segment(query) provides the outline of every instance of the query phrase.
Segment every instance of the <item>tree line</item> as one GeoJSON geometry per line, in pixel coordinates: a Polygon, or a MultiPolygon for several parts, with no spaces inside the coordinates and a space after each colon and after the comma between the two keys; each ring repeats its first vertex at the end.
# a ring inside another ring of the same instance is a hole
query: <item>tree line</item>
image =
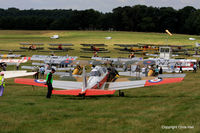
{"type": "Polygon", "coordinates": [[[162,32],[167,29],[174,33],[193,34],[200,34],[200,9],[195,9],[194,7],[188,6],[178,10],[176,10],[171,7],[163,7],[159,8],[155,7],[148,7],[144,5],[137,5],[133,6],[118,7],[112,10],[112,12],[103,13],[93,9],[81,10],[73,10],[71,9],[67,10],[63,9],[45,10],[36,10],[32,9],[26,10],[20,10],[16,8],[0,9],[0,29],[5,30],[7,29],[12,30],[108,30],[127,31],[150,32],[162,32]]]}

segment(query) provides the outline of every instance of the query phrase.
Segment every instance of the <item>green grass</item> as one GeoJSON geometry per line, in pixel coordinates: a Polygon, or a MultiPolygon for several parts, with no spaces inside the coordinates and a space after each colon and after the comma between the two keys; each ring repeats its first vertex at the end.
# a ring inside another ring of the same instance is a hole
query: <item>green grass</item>
{"type": "MultiPolygon", "coordinates": [[[[6,87],[3,97],[0,97],[0,133],[85,133],[100,133],[104,132],[109,133],[166,133],[170,132],[189,133],[200,132],[200,119],[199,115],[200,109],[200,93],[199,89],[200,83],[200,70],[197,73],[187,72],[187,75],[183,82],[174,84],[147,87],[125,90],[125,97],[118,97],[117,93],[111,96],[86,97],[86,99],[82,99],[81,97],[65,96],[60,96],[56,95],[49,99],[45,99],[47,88],[37,87],[33,90],[31,86],[22,85],[14,83],[13,79],[6,80],[6,87]],[[161,126],[194,126],[194,129],[162,129],[161,126]]],[[[112,48],[112,44],[117,43],[146,43],[165,44],[166,35],[157,33],[116,32],[90,31],[0,31],[0,48],[7,49],[18,49],[18,42],[40,42],[45,43],[46,48],[48,43],[62,42],[75,44],[75,51],[69,52],[70,55],[82,55],[79,53],[74,53],[79,51],[80,43],[106,43],[113,52],[109,54],[113,57],[119,56],[112,48]],[[48,37],[54,34],[58,34],[62,37],[58,40],[51,40],[48,37]],[[112,36],[113,40],[104,40],[105,36],[112,36]]],[[[190,37],[200,38],[197,36],[181,35],[175,35],[169,38],[169,43],[175,45],[192,44],[195,43],[187,40],[190,37]]],[[[39,54],[36,52],[25,52],[26,55],[39,54]]],[[[58,53],[58,55],[63,55],[66,53],[58,53]]]]}
{"type": "MultiPolygon", "coordinates": [[[[200,36],[195,36],[185,35],[175,34],[172,36],[162,33],[153,33],[131,32],[119,32],[97,31],[10,31],[2,30],[4,31],[0,31],[0,48],[3,49],[19,49],[20,45],[19,44],[20,42],[39,43],[44,43],[45,45],[45,49],[47,50],[49,42],[50,43],[71,43],[75,45],[75,50],[73,51],[59,53],[59,55],[64,55],[68,53],[70,55],[93,55],[91,54],[83,53],[79,53],[80,51],[81,43],[103,43],[108,45],[108,47],[107,48],[112,52],[110,53],[99,53],[100,56],[108,56],[117,57],[119,56],[114,49],[113,43],[114,44],[134,44],[138,43],[159,44],[184,45],[194,45],[196,41],[191,41],[187,38],[192,37],[193,37],[197,39],[197,41],[200,40],[200,36]],[[60,39],[50,39],[50,36],[55,35],[53,34],[57,34],[60,35],[60,39]],[[110,36],[113,38],[111,40],[107,40],[104,38],[108,36],[110,36]]],[[[31,56],[33,54],[48,54],[50,53],[31,52],[27,52],[25,53],[27,56],[31,56]]],[[[124,55],[119,55],[122,56],[127,57],[127,55],[122,54],[124,55]]]]}

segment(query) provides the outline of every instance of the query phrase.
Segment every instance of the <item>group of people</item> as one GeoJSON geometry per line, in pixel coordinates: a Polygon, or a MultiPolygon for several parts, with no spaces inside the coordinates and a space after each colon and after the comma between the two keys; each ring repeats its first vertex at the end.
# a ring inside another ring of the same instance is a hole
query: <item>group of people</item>
{"type": "MultiPolygon", "coordinates": [[[[152,67],[148,70],[148,67],[144,68],[147,69],[146,71],[145,69],[146,73],[148,71],[148,76],[157,76],[158,74],[162,74],[163,72],[163,70],[161,66],[159,68],[158,64],[156,67],[150,66],[152,67]]],[[[183,73],[183,67],[180,65],[179,67],[175,66],[171,66],[172,72],[175,72],[175,68],[179,68],[178,72],[181,73],[183,73]]],[[[198,63],[193,63],[193,72],[196,73],[198,68],[200,68],[200,65],[199,67],[198,63]]]]}
{"type": "Polygon", "coordinates": [[[42,66],[39,67],[37,66],[34,71],[36,72],[34,76],[35,79],[38,79],[39,77],[40,74],[40,78],[44,78],[45,70],[46,69],[42,66]]]}
{"type": "Polygon", "coordinates": [[[108,77],[107,82],[113,82],[119,77],[119,73],[118,72],[112,64],[109,65],[111,66],[107,68],[109,69],[107,69],[109,73],[108,77]]]}
{"type": "Polygon", "coordinates": [[[156,67],[150,66],[150,68],[146,67],[145,68],[145,75],[148,76],[158,76],[158,74],[163,74],[163,70],[161,66],[159,67],[157,64],[156,67]],[[147,73],[148,73],[148,74],[147,75],[147,73]]]}

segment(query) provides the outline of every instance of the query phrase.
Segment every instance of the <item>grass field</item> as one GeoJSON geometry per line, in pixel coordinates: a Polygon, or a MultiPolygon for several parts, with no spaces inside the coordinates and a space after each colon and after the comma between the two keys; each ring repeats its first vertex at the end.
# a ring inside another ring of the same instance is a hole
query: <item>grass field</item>
{"type": "MultiPolygon", "coordinates": [[[[66,96],[54,96],[50,99],[45,99],[47,88],[37,87],[33,90],[31,86],[15,84],[12,79],[7,80],[4,96],[0,97],[0,133],[85,133],[161,133],[166,133],[170,132],[183,133],[196,133],[200,132],[200,118],[199,114],[200,110],[200,92],[199,88],[200,84],[200,70],[197,73],[187,72],[187,75],[183,82],[174,84],[140,88],[125,90],[125,97],[118,97],[117,93],[113,96],[109,96],[87,97],[85,100],[80,97],[66,96]],[[167,126],[180,126],[173,129],[162,129],[167,126]],[[190,128],[184,129],[184,126],[191,126],[190,128]]],[[[108,44],[109,49],[112,51],[109,55],[113,57],[119,56],[112,47],[114,43],[143,43],[166,44],[166,34],[152,33],[118,32],[88,31],[0,31],[0,49],[19,49],[19,42],[36,42],[45,43],[45,47],[48,47],[47,44],[60,42],[67,43],[71,43],[75,44],[75,51],[69,52],[69,55],[77,56],[81,55],[79,47],[80,43],[103,43],[108,44]],[[48,37],[54,34],[58,34],[62,37],[58,40],[52,40],[48,37]],[[103,38],[110,35],[113,39],[109,40],[103,38]]],[[[168,43],[175,45],[190,44],[194,44],[194,42],[188,40],[189,37],[193,37],[199,40],[199,36],[179,35],[175,35],[168,38],[168,43]]],[[[45,53],[31,52],[23,53],[29,56],[33,54],[43,54],[45,53]]],[[[56,55],[63,55],[67,53],[59,53],[56,55]]],[[[103,56],[108,54],[99,54],[103,56]]]]}
{"type": "MultiPolygon", "coordinates": [[[[108,49],[112,52],[108,53],[99,53],[99,56],[106,56],[119,57],[114,48],[113,44],[134,44],[138,43],[157,44],[161,44],[182,45],[194,45],[196,41],[197,41],[200,40],[200,36],[194,36],[175,34],[172,36],[162,33],[152,33],[130,32],[118,32],[98,31],[0,31],[0,48],[3,49],[19,49],[20,45],[19,44],[20,42],[37,43],[44,43],[45,45],[45,50],[48,50],[48,44],[51,43],[71,43],[75,45],[75,50],[73,51],[69,51],[68,54],[71,55],[91,55],[93,54],[81,53],[80,52],[81,43],[103,43],[108,45],[108,49]],[[55,35],[53,34],[56,34],[60,35],[60,39],[50,39],[50,36],[55,35]],[[192,37],[198,39],[195,41],[191,41],[187,38],[192,37]],[[107,40],[104,38],[108,36],[110,36],[113,38],[111,40],[107,40]]],[[[33,54],[48,54],[50,53],[28,52],[24,54],[28,55],[26,56],[30,56],[33,54]]],[[[61,53],[58,54],[60,55],[64,55],[67,53],[65,52],[61,53]]],[[[123,54],[119,56],[124,56],[127,57],[127,55],[123,55],[123,54]]]]}

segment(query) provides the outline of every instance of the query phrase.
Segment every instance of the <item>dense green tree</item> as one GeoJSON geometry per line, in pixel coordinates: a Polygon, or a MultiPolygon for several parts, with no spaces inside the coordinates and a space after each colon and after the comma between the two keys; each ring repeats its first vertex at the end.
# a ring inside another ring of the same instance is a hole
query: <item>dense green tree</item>
{"type": "Polygon", "coordinates": [[[200,34],[200,10],[195,9],[194,7],[188,6],[178,10],[176,10],[170,7],[164,7],[160,8],[154,7],[148,7],[144,5],[137,5],[133,6],[118,7],[113,9],[112,12],[102,13],[93,9],[81,10],[74,10],[70,9],[66,10],[64,9],[44,10],[36,10],[32,9],[26,10],[20,10],[14,7],[6,9],[0,9],[0,29],[7,29],[38,30],[49,30],[47,29],[60,30],[114,30],[129,31],[133,31],[156,32],[164,32],[165,29],[167,29],[174,33],[200,34]]]}

